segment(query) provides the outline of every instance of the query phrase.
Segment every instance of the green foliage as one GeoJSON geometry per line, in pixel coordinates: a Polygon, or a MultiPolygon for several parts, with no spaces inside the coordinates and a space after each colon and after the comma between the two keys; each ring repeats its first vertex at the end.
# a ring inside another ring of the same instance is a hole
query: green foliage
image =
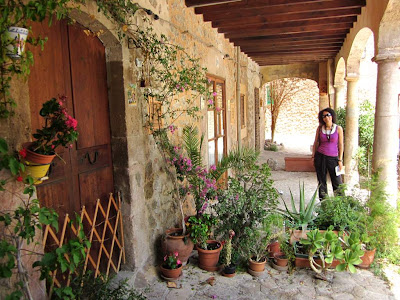
{"type": "MultiPolygon", "coordinates": [[[[259,166],[255,164],[249,164],[248,168],[245,169],[235,178],[230,177],[228,183],[228,189],[219,191],[218,202],[214,207],[220,221],[216,229],[217,235],[224,235],[231,229],[236,233],[232,240],[233,247],[238,249],[242,248],[242,242],[244,248],[249,249],[249,251],[242,252],[242,256],[256,255],[250,253],[251,242],[248,246],[245,245],[250,239],[255,241],[258,233],[252,231],[259,231],[264,221],[270,213],[276,208],[278,196],[276,190],[272,187],[273,182],[270,178],[270,168],[265,164],[259,166]]],[[[265,244],[269,240],[264,233],[260,232],[260,236],[265,237],[265,244]]]]}
{"type": "MultiPolygon", "coordinates": [[[[371,172],[373,148],[374,129],[375,106],[368,101],[365,101],[360,104],[359,125],[359,148],[355,159],[357,159],[358,169],[361,175],[368,177],[371,172]]],[[[337,112],[337,124],[343,128],[345,134],[346,108],[339,108],[337,112]]]]}
{"type": "Polygon", "coordinates": [[[367,233],[371,240],[369,243],[371,247],[376,247],[378,257],[391,257],[394,252],[399,251],[398,242],[399,242],[398,231],[400,217],[399,212],[394,209],[387,201],[387,195],[384,189],[385,187],[385,183],[379,180],[379,173],[374,173],[368,184],[368,187],[371,192],[370,196],[366,204],[370,212],[366,222],[367,233]]]}
{"type": "Polygon", "coordinates": [[[283,199],[282,199],[286,210],[279,209],[277,210],[281,213],[288,219],[294,229],[300,227],[305,230],[308,225],[312,224],[316,217],[315,213],[317,193],[318,189],[317,188],[310,200],[306,206],[305,200],[304,181],[302,187],[299,183],[299,191],[300,195],[299,202],[299,209],[296,208],[296,202],[293,195],[292,191],[290,189],[291,199],[291,208],[290,210],[283,199]]]}
{"type": "Polygon", "coordinates": [[[174,253],[169,255],[165,255],[164,260],[163,266],[166,268],[171,269],[176,269],[180,267],[181,266],[181,262],[178,258],[178,252],[176,252],[174,253]]]}
{"type": "MultiPolygon", "coordinates": [[[[127,280],[123,280],[116,282],[116,280],[111,277],[107,278],[102,275],[95,278],[90,271],[83,275],[80,271],[79,276],[75,276],[71,281],[70,286],[75,298],[65,298],[68,299],[74,299],[97,300],[118,300],[122,299],[131,300],[143,300],[147,298],[139,293],[133,288],[128,285],[127,280]]],[[[57,295],[57,299],[63,299],[60,294],[60,296],[57,295]]],[[[55,289],[55,293],[57,293],[59,289],[55,289]]]]}
{"type": "Polygon", "coordinates": [[[364,223],[367,216],[367,211],[363,204],[357,199],[351,196],[343,196],[337,195],[337,196],[324,199],[316,209],[317,216],[314,222],[315,227],[322,229],[327,229],[330,225],[336,230],[344,231],[345,230],[352,232],[361,232],[365,230],[364,223]]]}
{"type": "Polygon", "coordinates": [[[323,233],[321,233],[317,228],[307,233],[307,239],[301,239],[300,243],[309,246],[309,259],[311,268],[318,274],[320,274],[324,279],[328,268],[336,258],[342,262],[336,267],[337,272],[347,270],[352,273],[356,273],[355,265],[359,264],[362,262],[360,258],[364,253],[361,249],[361,243],[358,237],[353,232],[350,236],[346,236],[344,242],[346,249],[343,249],[337,235],[333,232],[332,227],[323,233]],[[320,265],[316,261],[316,257],[321,260],[320,265]]]}
{"type": "Polygon", "coordinates": [[[10,181],[10,180],[14,180],[23,181],[23,177],[19,174],[25,170],[25,166],[19,161],[16,155],[13,155],[9,154],[9,149],[8,144],[5,139],[1,138],[0,139],[0,171],[4,169],[10,171],[11,175],[9,178],[5,179],[0,179],[0,191],[4,191],[6,183],[10,181]]]}
{"type": "Polygon", "coordinates": [[[44,126],[33,134],[34,140],[31,150],[37,153],[46,155],[53,154],[58,146],[68,147],[77,140],[78,136],[77,127],[77,121],[68,114],[66,108],[64,107],[65,95],[58,98],[60,99],[53,98],[43,103],[42,109],[40,111],[40,116],[44,118],[44,126]]]}
{"type": "Polygon", "coordinates": [[[269,145],[266,149],[266,150],[276,152],[278,151],[278,146],[276,144],[273,144],[269,145]]]}
{"type": "Polygon", "coordinates": [[[188,220],[189,225],[188,229],[190,233],[190,236],[194,243],[201,247],[201,248],[206,250],[208,245],[207,241],[210,237],[213,227],[218,223],[218,219],[210,215],[206,214],[195,216],[191,216],[188,220]]]}
{"type": "Polygon", "coordinates": [[[263,261],[265,258],[270,238],[269,234],[265,230],[259,229],[253,229],[246,227],[243,231],[243,238],[235,243],[239,244],[238,245],[240,253],[242,259],[246,260],[250,258],[258,262],[263,261]]]}

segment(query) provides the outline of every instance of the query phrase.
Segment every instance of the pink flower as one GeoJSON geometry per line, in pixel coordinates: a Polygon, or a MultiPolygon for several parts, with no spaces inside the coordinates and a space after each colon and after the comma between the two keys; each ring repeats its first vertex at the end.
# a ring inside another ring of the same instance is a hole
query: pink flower
{"type": "Polygon", "coordinates": [[[220,107],[216,107],[216,111],[219,112],[222,110],[220,107]]]}
{"type": "Polygon", "coordinates": [[[64,104],[62,103],[64,102],[60,101],[57,103],[61,106],[64,104]]]}
{"type": "Polygon", "coordinates": [[[216,166],[214,165],[213,164],[210,168],[210,171],[215,171],[216,170],[216,166]]]}
{"type": "Polygon", "coordinates": [[[69,148],[72,148],[74,146],[71,144],[70,143],[69,148]]]}
{"type": "Polygon", "coordinates": [[[217,96],[217,93],[215,92],[214,91],[212,95],[214,96],[217,96]]]}
{"type": "Polygon", "coordinates": [[[171,132],[173,135],[174,133],[176,129],[177,128],[173,125],[170,125],[168,128],[171,132]]]}
{"type": "Polygon", "coordinates": [[[211,79],[210,78],[207,79],[209,84],[210,82],[211,84],[211,79]]]}
{"type": "Polygon", "coordinates": [[[178,252],[176,250],[174,253],[175,258],[176,257],[178,257],[178,252]]]}
{"type": "Polygon", "coordinates": [[[167,259],[167,255],[164,256],[164,261],[168,260],[167,259]]]}
{"type": "Polygon", "coordinates": [[[19,151],[19,155],[23,158],[25,158],[27,154],[27,150],[24,148],[19,151]]]}
{"type": "Polygon", "coordinates": [[[75,131],[77,127],[77,120],[72,117],[68,115],[67,120],[65,122],[66,126],[73,128],[75,131]]]}
{"type": "Polygon", "coordinates": [[[178,258],[177,263],[177,265],[181,265],[181,262],[178,258]]]}
{"type": "Polygon", "coordinates": [[[51,148],[54,149],[55,147],[55,145],[51,145],[51,148]]]}
{"type": "Polygon", "coordinates": [[[209,99],[208,102],[209,105],[213,105],[213,100],[211,99],[209,99]]]}

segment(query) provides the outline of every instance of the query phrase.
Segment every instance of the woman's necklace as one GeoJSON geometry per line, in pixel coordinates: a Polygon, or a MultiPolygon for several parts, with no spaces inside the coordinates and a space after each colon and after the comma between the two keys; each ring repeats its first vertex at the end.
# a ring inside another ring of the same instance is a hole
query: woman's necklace
{"type": "Polygon", "coordinates": [[[330,138],[333,126],[332,124],[329,130],[329,133],[328,130],[327,126],[325,126],[326,134],[326,135],[328,142],[330,142],[330,138]]]}

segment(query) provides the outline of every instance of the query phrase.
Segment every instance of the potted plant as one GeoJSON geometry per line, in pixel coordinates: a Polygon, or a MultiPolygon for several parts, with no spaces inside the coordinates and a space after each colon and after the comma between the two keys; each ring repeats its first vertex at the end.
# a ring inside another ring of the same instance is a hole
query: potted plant
{"type": "Polygon", "coordinates": [[[197,246],[199,261],[199,268],[209,271],[216,271],[220,253],[222,249],[222,244],[218,241],[209,239],[212,231],[212,227],[217,223],[217,219],[211,215],[205,214],[201,214],[203,215],[191,216],[189,219],[189,228],[190,236],[193,241],[197,246]]]}
{"type": "Polygon", "coordinates": [[[364,255],[359,258],[363,261],[359,264],[357,264],[358,267],[368,269],[373,262],[375,257],[375,255],[376,249],[373,236],[368,236],[368,234],[364,232],[361,236],[362,250],[364,251],[364,255]]]}
{"type": "Polygon", "coordinates": [[[19,151],[21,157],[23,162],[26,166],[26,172],[32,176],[36,182],[35,184],[41,183],[41,179],[47,172],[52,161],[56,155],[56,150],[58,146],[68,147],[72,147],[72,143],[76,141],[78,137],[77,126],[77,122],[73,117],[69,115],[64,105],[66,97],[61,95],[59,99],[53,98],[44,103],[39,113],[44,119],[44,126],[33,134],[34,142],[23,143],[23,149],[19,151]],[[41,173],[37,173],[40,169],[41,173]]]}
{"type": "Polygon", "coordinates": [[[229,237],[225,245],[225,261],[224,268],[222,274],[227,277],[234,277],[236,273],[236,265],[234,261],[232,261],[232,239],[235,235],[235,231],[231,230],[229,232],[229,237]]]}
{"type": "Polygon", "coordinates": [[[279,238],[280,248],[280,252],[275,253],[273,257],[273,266],[275,269],[282,270],[280,271],[286,270],[291,266],[293,261],[294,261],[294,250],[293,246],[289,243],[287,235],[285,233],[279,238]]]}
{"type": "Polygon", "coordinates": [[[167,255],[164,256],[164,261],[160,266],[160,270],[163,277],[168,280],[175,280],[181,276],[182,272],[182,263],[179,259],[178,256],[178,252],[175,252],[175,253],[167,255]]]}
{"type": "Polygon", "coordinates": [[[268,233],[264,230],[260,228],[256,229],[245,228],[244,235],[239,246],[239,250],[242,256],[248,260],[248,271],[251,275],[256,276],[260,276],[262,273],[264,271],[267,259],[266,260],[267,246],[269,241],[269,237],[268,233]]]}
{"type": "Polygon", "coordinates": [[[355,265],[362,263],[360,258],[363,254],[360,241],[354,233],[350,234],[350,236],[344,236],[343,242],[346,248],[345,250],[341,247],[341,242],[336,234],[332,230],[332,226],[328,230],[322,233],[317,228],[307,233],[307,239],[301,239],[301,243],[304,245],[309,245],[309,257],[310,267],[317,273],[316,277],[327,281],[332,281],[327,276],[327,270],[336,257],[340,262],[335,269],[338,271],[342,271],[347,270],[353,273],[356,272],[355,265]],[[319,257],[319,262],[315,259],[319,257]]]}
{"type": "Polygon", "coordinates": [[[283,201],[286,210],[280,209],[276,209],[291,223],[291,227],[295,229],[291,231],[290,243],[292,244],[302,238],[306,238],[307,228],[313,222],[316,217],[315,210],[316,208],[317,188],[307,205],[305,204],[305,200],[304,181],[302,186],[299,185],[299,207],[300,208],[296,209],[296,202],[293,195],[292,191],[290,189],[291,199],[291,211],[287,206],[285,201],[283,201]],[[301,228],[301,230],[297,230],[296,228],[301,228]]]}

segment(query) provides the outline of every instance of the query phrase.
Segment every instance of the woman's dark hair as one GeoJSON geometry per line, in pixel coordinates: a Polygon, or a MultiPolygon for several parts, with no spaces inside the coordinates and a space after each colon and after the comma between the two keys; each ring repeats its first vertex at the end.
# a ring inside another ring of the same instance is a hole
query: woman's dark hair
{"type": "Polygon", "coordinates": [[[334,110],[328,107],[324,109],[319,112],[318,117],[318,118],[320,125],[325,125],[325,123],[323,119],[323,116],[324,112],[327,112],[331,114],[332,116],[332,122],[335,123],[336,123],[336,114],[334,110]]]}

